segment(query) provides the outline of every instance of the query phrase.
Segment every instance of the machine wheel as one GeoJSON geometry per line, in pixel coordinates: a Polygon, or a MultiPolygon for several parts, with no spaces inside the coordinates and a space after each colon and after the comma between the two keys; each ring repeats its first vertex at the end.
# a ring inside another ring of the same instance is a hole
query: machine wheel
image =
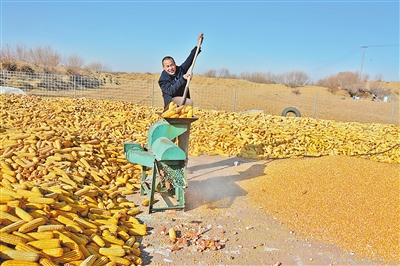
{"type": "Polygon", "coordinates": [[[300,111],[297,109],[293,107],[288,107],[283,110],[281,115],[284,116],[285,116],[289,113],[293,113],[297,116],[295,117],[301,117],[300,111]]]}

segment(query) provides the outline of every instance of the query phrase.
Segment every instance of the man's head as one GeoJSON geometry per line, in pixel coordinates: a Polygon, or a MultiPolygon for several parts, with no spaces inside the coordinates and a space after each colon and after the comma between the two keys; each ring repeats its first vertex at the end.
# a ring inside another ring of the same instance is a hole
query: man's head
{"type": "Polygon", "coordinates": [[[162,59],[162,64],[163,68],[168,74],[173,75],[176,73],[176,65],[174,60],[171,56],[167,56],[162,59]]]}

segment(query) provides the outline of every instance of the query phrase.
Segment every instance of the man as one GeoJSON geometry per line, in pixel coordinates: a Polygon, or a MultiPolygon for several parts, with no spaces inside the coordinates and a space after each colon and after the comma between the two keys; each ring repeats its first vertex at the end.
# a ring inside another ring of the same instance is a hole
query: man
{"type": "MultiPolygon", "coordinates": [[[[163,70],[159,79],[158,83],[161,89],[164,100],[164,108],[171,102],[173,97],[183,96],[186,85],[188,80],[192,78],[191,73],[186,73],[189,69],[193,62],[196,52],[197,46],[191,50],[190,54],[183,64],[177,67],[174,60],[171,56],[167,56],[162,59],[162,64],[163,70]]],[[[203,39],[203,33],[200,33],[198,37],[198,44],[202,45],[201,44],[203,39]]],[[[190,94],[188,90],[187,95],[187,99],[190,99],[190,94]]],[[[199,46],[199,53],[201,52],[201,48],[199,46]]]]}

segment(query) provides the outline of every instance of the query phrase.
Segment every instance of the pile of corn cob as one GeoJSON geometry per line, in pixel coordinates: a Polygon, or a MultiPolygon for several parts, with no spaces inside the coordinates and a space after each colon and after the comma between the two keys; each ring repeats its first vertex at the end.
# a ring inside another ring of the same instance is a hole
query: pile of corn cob
{"type": "Polygon", "coordinates": [[[175,103],[174,102],[170,102],[165,109],[167,109],[162,113],[162,117],[167,118],[192,118],[193,116],[193,106],[189,105],[183,105],[179,106],[175,103]]]}
{"type": "Polygon", "coordinates": [[[261,113],[241,114],[232,112],[200,110],[195,111],[199,121],[192,124],[190,133],[191,137],[189,151],[191,155],[199,155],[204,154],[211,155],[236,156],[257,159],[273,159],[315,157],[333,155],[344,155],[368,159],[379,162],[392,163],[400,163],[400,146],[399,139],[400,127],[392,124],[374,124],[339,122],[331,120],[320,120],[304,117],[286,117],[266,115],[261,113]]]}
{"type": "MultiPolygon", "coordinates": [[[[136,118],[146,115],[146,111],[142,112],[129,124],[125,116],[129,116],[130,111],[113,110],[117,105],[110,106],[109,112],[101,113],[91,112],[100,103],[83,100],[57,99],[42,99],[34,97],[25,97],[5,96],[1,99],[2,109],[1,118],[0,177],[0,259],[3,265],[141,265],[139,242],[134,237],[146,235],[146,225],[139,222],[134,216],[141,211],[134,203],[127,200],[125,196],[135,193],[140,186],[137,182],[141,169],[125,160],[122,150],[122,143],[117,140],[121,136],[131,140],[131,133],[136,130],[136,118]],[[108,115],[114,119],[101,118],[108,115]],[[112,112],[119,114],[113,117],[112,112]]],[[[138,134],[135,141],[145,141],[138,134]]]]}
{"type": "MultiPolygon", "coordinates": [[[[160,109],[140,106],[124,102],[60,98],[41,98],[33,96],[11,95],[1,95],[0,100],[1,109],[0,118],[0,177],[1,181],[0,252],[4,264],[30,259],[33,265],[67,265],[102,265],[106,262],[110,264],[141,264],[139,243],[132,238],[146,233],[146,225],[140,223],[133,217],[140,210],[125,198],[139,188],[140,166],[126,162],[122,148],[125,141],[134,141],[145,146],[147,139],[147,132],[151,125],[160,120],[160,109]]],[[[379,124],[345,123],[307,118],[294,118],[255,114],[243,114],[197,109],[196,113],[197,121],[191,125],[189,155],[207,155],[240,156],[258,159],[334,155],[356,156],[382,162],[400,163],[398,136],[399,126],[379,124]]]]}

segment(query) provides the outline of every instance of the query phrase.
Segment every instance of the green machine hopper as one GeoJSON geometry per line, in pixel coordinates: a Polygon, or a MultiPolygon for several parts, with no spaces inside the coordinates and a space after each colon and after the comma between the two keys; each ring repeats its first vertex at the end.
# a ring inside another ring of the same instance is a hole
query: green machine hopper
{"type": "Polygon", "coordinates": [[[131,163],[142,165],[141,188],[141,194],[149,196],[149,212],[171,209],[184,209],[185,205],[185,201],[184,190],[187,185],[186,165],[187,166],[190,129],[190,124],[198,119],[196,118],[164,118],[166,121],[158,121],[151,126],[148,132],[148,138],[147,145],[143,146],[137,143],[131,142],[124,142],[123,147],[126,159],[131,163]],[[155,207],[155,199],[154,201],[155,192],[159,192],[164,204],[155,207]],[[147,176],[147,171],[151,169],[151,175],[147,176]]]}

